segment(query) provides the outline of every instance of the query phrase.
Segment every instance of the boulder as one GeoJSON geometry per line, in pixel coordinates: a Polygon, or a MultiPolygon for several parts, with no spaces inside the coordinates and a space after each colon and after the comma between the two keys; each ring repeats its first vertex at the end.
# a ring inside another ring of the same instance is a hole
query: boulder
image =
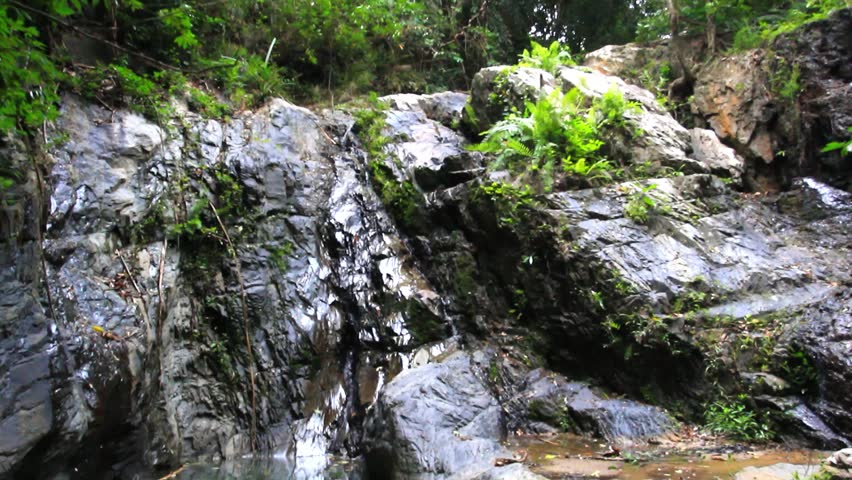
{"type": "Polygon", "coordinates": [[[852,448],[846,448],[833,453],[828,459],[823,462],[823,468],[831,480],[843,480],[852,479],[852,448]]]}
{"type": "Polygon", "coordinates": [[[466,120],[474,129],[474,135],[486,130],[502,119],[514,108],[523,111],[526,101],[534,101],[551,93],[557,84],[552,74],[536,68],[496,66],[482,69],[474,76],[471,86],[470,100],[471,110],[466,112],[466,120]],[[469,117],[472,111],[475,118],[469,117]]]}
{"type": "Polygon", "coordinates": [[[749,51],[729,56],[716,58],[703,66],[697,76],[692,104],[693,112],[701,116],[724,142],[734,146],[742,154],[767,164],[774,161],[781,145],[771,123],[777,118],[779,108],[775,99],[768,88],[767,67],[762,53],[757,51],[749,51]]]}
{"type": "Polygon", "coordinates": [[[528,374],[521,390],[530,421],[544,421],[556,430],[571,431],[578,434],[591,434],[615,443],[639,441],[661,436],[672,429],[673,425],[667,413],[659,408],[641,404],[633,400],[605,398],[596,393],[586,384],[575,382],[568,382],[563,376],[537,368],[528,374]]]}
{"type": "Polygon", "coordinates": [[[753,50],[715,58],[702,66],[697,75],[692,106],[693,112],[707,123],[725,143],[734,147],[748,162],[757,177],[757,189],[789,184],[794,176],[821,174],[843,187],[849,185],[849,164],[842,161],[839,151],[823,155],[819,150],[829,142],[849,139],[846,129],[851,122],[852,56],[852,8],[835,11],[829,18],[809,23],[794,31],[779,36],[773,43],[771,50],[753,50]]]}
{"type": "MultiPolygon", "coordinates": [[[[511,458],[514,454],[500,444],[506,435],[504,415],[499,403],[481,378],[483,354],[458,352],[438,363],[432,363],[403,372],[387,385],[369,415],[365,442],[368,470],[384,478],[509,478],[493,467],[495,458],[511,458]]],[[[524,472],[520,478],[538,478],[524,472]]]]}
{"type": "Polygon", "coordinates": [[[588,53],[583,58],[583,65],[598,71],[604,74],[619,77],[636,84],[642,71],[649,70],[663,62],[668,58],[668,44],[664,41],[646,43],[630,43],[622,45],[609,45],[588,53]]]}

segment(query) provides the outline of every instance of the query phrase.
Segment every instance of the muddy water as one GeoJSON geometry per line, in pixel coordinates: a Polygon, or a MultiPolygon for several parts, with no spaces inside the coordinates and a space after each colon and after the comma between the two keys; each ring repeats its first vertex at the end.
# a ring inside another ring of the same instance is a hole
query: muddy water
{"type": "Polygon", "coordinates": [[[606,478],[625,480],[704,480],[731,479],[738,472],[748,467],[761,467],[784,463],[798,465],[812,465],[811,469],[802,471],[801,479],[817,472],[819,464],[829,453],[806,450],[790,450],[777,447],[753,447],[733,445],[702,438],[673,441],[663,441],[656,445],[622,447],[617,455],[609,446],[590,439],[572,435],[560,435],[553,437],[517,437],[510,439],[510,446],[522,456],[524,450],[527,456],[526,463],[536,473],[552,479],[606,478]]]}

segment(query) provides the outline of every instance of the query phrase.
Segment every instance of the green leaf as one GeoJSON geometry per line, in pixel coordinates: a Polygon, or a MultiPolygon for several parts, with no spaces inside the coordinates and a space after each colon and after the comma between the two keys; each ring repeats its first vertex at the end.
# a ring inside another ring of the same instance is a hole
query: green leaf
{"type": "Polygon", "coordinates": [[[70,6],[66,0],[52,0],[51,7],[54,13],[64,17],[69,16],[75,13],[75,10],[70,6]]]}

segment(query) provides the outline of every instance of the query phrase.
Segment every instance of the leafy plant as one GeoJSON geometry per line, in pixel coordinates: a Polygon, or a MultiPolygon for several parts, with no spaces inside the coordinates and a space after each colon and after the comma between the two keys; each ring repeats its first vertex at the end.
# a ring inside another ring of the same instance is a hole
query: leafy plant
{"type": "Polygon", "coordinates": [[[712,433],[726,435],[738,439],[749,441],[770,441],[775,435],[767,423],[759,418],[757,414],[745,405],[742,398],[731,401],[718,401],[710,404],[705,413],[705,428],[712,433]]]}
{"type": "Polygon", "coordinates": [[[591,105],[577,88],[566,93],[556,90],[534,102],[526,102],[524,114],[512,113],[483,133],[483,141],[469,149],[487,153],[497,153],[490,166],[495,169],[506,168],[516,175],[521,183],[534,185],[537,190],[548,192],[553,188],[556,165],[560,165],[564,173],[590,182],[602,179],[610,180],[616,172],[615,167],[598,153],[604,143],[601,137],[601,129],[610,124],[615,124],[618,108],[625,106],[614,102],[612,95],[607,101],[594,101],[591,105]]]}
{"type": "Polygon", "coordinates": [[[495,205],[498,221],[501,226],[512,227],[516,226],[526,218],[527,213],[537,205],[532,188],[528,185],[521,187],[517,187],[505,182],[491,182],[480,186],[475,194],[487,196],[495,205]]]}
{"type": "Polygon", "coordinates": [[[546,71],[552,74],[557,75],[559,67],[568,66],[573,66],[575,63],[571,56],[568,46],[563,46],[557,41],[552,42],[548,48],[532,40],[530,49],[525,49],[521,55],[519,64],[520,66],[538,68],[546,71]]]}
{"type": "Polygon", "coordinates": [[[388,109],[387,105],[379,100],[376,92],[371,92],[368,97],[366,106],[357,110],[354,114],[357,133],[363,144],[366,151],[371,159],[378,160],[384,159],[386,155],[384,148],[391,141],[383,132],[386,125],[386,113],[388,109]]]}
{"type": "Polygon", "coordinates": [[[783,58],[776,58],[769,73],[769,81],[771,90],[779,97],[786,100],[794,100],[801,89],[800,81],[800,69],[798,65],[789,66],[783,58]]]}
{"type": "MultiPolygon", "coordinates": [[[[0,5],[0,77],[0,132],[21,132],[41,127],[44,121],[54,118],[58,112],[54,104],[59,100],[56,90],[62,74],[53,61],[47,54],[46,47],[41,41],[38,29],[28,24],[26,15],[7,5],[0,5]]],[[[57,15],[68,15],[74,12],[73,5],[58,0],[53,6],[57,15]]]]}
{"type": "Polygon", "coordinates": [[[630,195],[628,201],[624,207],[624,214],[635,222],[640,223],[646,223],[649,219],[649,215],[657,209],[657,201],[649,193],[657,188],[656,184],[651,183],[630,195]]]}
{"type": "Polygon", "coordinates": [[[602,117],[599,123],[603,125],[608,125],[617,128],[628,128],[632,126],[626,115],[628,112],[637,113],[641,111],[640,106],[637,102],[628,101],[616,86],[612,86],[608,91],[593,101],[593,110],[602,117]]]}
{"type": "MultiPolygon", "coordinates": [[[[844,141],[838,141],[830,142],[824,146],[821,150],[822,154],[823,153],[840,150],[841,155],[845,157],[852,152],[852,137],[848,140],[844,141]]],[[[852,135],[852,125],[846,129],[852,135]]]]}

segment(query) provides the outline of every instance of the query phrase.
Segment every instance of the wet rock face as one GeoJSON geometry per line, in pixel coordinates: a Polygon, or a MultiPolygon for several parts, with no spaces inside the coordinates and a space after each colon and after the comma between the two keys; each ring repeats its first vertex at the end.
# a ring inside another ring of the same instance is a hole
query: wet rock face
{"type": "MultiPolygon", "coordinates": [[[[420,343],[409,320],[431,317],[444,334],[439,297],[412,264],[403,243],[368,182],[360,151],[327,140],[348,130],[352,120],[330,116],[330,121],[282,101],[227,123],[185,115],[182,126],[157,126],[129,112],[111,113],[68,98],[57,126],[70,135],[67,143],[51,152],[44,251],[48,277],[41,276],[38,239],[41,199],[34,181],[21,187],[21,202],[4,209],[3,273],[4,337],[0,423],[1,474],[21,479],[34,474],[77,469],[80,474],[110,470],[125,476],[153,467],[166,468],[189,459],[220,459],[251,450],[255,429],[258,449],[287,450],[298,459],[333,450],[357,453],[363,408],[372,402],[383,383],[407,364],[409,352],[420,343]],[[52,304],[41,287],[49,284],[52,304]]],[[[429,103],[436,115],[460,115],[455,96],[429,103]]]]}
{"type": "MultiPolygon", "coordinates": [[[[500,224],[500,199],[483,202],[477,182],[435,192],[434,206],[440,212],[441,228],[431,234],[433,245],[451,244],[455,250],[469,252],[480,288],[464,291],[480,301],[479,308],[507,339],[505,348],[517,351],[520,338],[535,345],[531,350],[563,371],[590,373],[615,389],[658,402],[679,398],[700,417],[702,403],[719,394],[717,383],[739,392],[752,388],[755,373],[769,373],[792,384],[793,397],[762,400],[753,408],[768,408],[778,413],[781,427],[816,444],[831,446],[844,442],[843,428],[833,427],[844,402],[838,399],[846,389],[837,383],[850,371],[843,361],[833,362],[839,372],[808,371],[807,365],[820,355],[794,340],[807,321],[809,311],[843,291],[850,280],[846,228],[845,193],[812,179],[804,179],[788,193],[767,196],[735,194],[717,176],[701,174],[618,184],[591,189],[550,193],[517,224],[500,224]],[[835,397],[814,390],[821,381],[839,395],[835,397]],[[649,205],[647,217],[635,215],[639,202],[649,205]]],[[[670,158],[686,159],[734,180],[744,171],[743,162],[708,130],[685,131],[678,126],[657,131],[659,142],[636,142],[634,156],[648,147],[671,151],[670,158]]],[[[600,74],[563,69],[557,77],[591,95],[599,95],[620,82],[600,74]]],[[[432,264],[422,257],[428,275],[441,285],[453,285],[460,270],[432,264]]],[[[477,331],[478,321],[474,313],[461,312],[466,331],[477,331]]],[[[643,115],[654,115],[676,125],[673,120],[643,104],[643,115]]],[[[625,96],[641,102],[644,94],[627,89],[625,96]]],[[[845,308],[833,302],[827,311],[845,308]]]]}
{"type": "Polygon", "coordinates": [[[846,190],[851,188],[849,161],[844,162],[838,152],[820,155],[819,151],[827,142],[849,139],[850,133],[846,130],[852,123],[852,53],[852,7],[836,11],[827,19],[805,25],[797,31],[779,37],[773,44],[773,49],[791,65],[797,65],[800,72],[800,93],[797,100],[800,120],[797,140],[802,164],[798,173],[803,174],[821,173],[846,190]]]}

